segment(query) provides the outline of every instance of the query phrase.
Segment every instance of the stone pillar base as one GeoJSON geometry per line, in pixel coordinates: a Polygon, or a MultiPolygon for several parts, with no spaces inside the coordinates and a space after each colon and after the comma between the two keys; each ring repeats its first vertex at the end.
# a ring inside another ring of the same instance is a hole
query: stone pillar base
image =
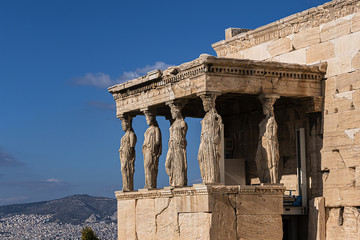
{"type": "Polygon", "coordinates": [[[174,188],[168,188],[145,191],[122,192],[122,191],[115,192],[118,204],[118,239],[185,239],[215,239],[249,239],[253,240],[260,239],[282,239],[282,222],[284,186],[279,185],[242,186],[206,185],[199,184],[192,187],[174,188]]]}

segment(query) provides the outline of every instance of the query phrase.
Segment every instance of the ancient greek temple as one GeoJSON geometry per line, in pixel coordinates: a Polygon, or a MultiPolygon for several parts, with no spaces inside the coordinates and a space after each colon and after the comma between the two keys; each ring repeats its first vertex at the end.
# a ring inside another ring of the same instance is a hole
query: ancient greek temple
{"type": "Polygon", "coordinates": [[[304,122],[317,123],[317,115],[322,111],[323,95],[323,82],[327,64],[305,65],[231,58],[222,58],[204,54],[195,60],[163,70],[153,70],[145,76],[108,88],[116,103],[117,118],[121,119],[125,134],[121,140],[120,154],[123,189],[115,193],[118,200],[118,223],[119,239],[282,239],[283,194],[286,188],[279,180],[291,170],[286,165],[286,161],[302,161],[301,148],[295,149],[301,136],[296,134],[296,129],[300,129],[304,122]],[[200,118],[202,127],[198,155],[198,161],[203,183],[189,186],[187,182],[187,148],[186,135],[188,127],[184,117],[200,118]],[[144,134],[142,151],[144,161],[145,177],[144,189],[134,190],[133,177],[135,156],[142,153],[135,153],[136,136],[132,127],[132,119],[140,115],[145,115],[148,128],[144,134]],[[167,152],[162,152],[160,128],[155,118],[159,116],[163,116],[170,121],[170,138],[167,152]],[[157,188],[157,177],[160,154],[166,154],[165,168],[169,178],[169,187],[157,188]],[[300,157],[296,158],[296,151],[300,157]]]}

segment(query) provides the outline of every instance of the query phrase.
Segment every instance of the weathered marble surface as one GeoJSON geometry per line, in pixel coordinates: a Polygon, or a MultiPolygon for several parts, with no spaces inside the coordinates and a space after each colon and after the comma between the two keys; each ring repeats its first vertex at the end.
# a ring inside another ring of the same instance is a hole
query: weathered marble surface
{"type": "Polygon", "coordinates": [[[282,185],[240,186],[208,185],[198,184],[197,186],[169,189],[170,188],[144,191],[122,192],[116,192],[118,203],[118,221],[119,229],[118,240],[138,239],[168,239],[177,240],[181,239],[188,240],[196,239],[213,240],[223,240],[246,239],[250,240],[277,239],[282,239],[282,225],[281,216],[283,212],[282,201],[282,195],[285,189],[282,185]]]}
{"type": "Polygon", "coordinates": [[[221,156],[220,151],[221,136],[222,126],[222,118],[217,112],[215,108],[215,103],[216,95],[212,94],[206,95],[200,95],[203,102],[203,106],[206,113],[201,123],[202,127],[201,134],[201,140],[199,148],[198,157],[201,175],[203,183],[211,183],[211,184],[220,182],[220,160],[221,156]]]}
{"type": "Polygon", "coordinates": [[[263,111],[266,117],[259,123],[259,139],[258,148],[256,154],[256,162],[260,181],[263,183],[279,183],[280,180],[278,175],[280,154],[279,156],[279,144],[277,134],[278,127],[275,118],[273,106],[276,100],[280,96],[273,95],[267,96],[261,95],[260,99],[263,105],[263,111]]]}
{"type": "Polygon", "coordinates": [[[181,113],[181,109],[183,104],[179,102],[170,102],[169,105],[171,109],[171,113],[173,121],[170,127],[170,132],[169,145],[165,165],[166,171],[169,176],[169,182],[170,186],[187,186],[187,168],[186,145],[187,147],[186,135],[188,127],[181,113]]]}
{"type": "MultiPolygon", "coordinates": [[[[344,207],[340,208],[326,208],[327,215],[326,220],[326,239],[356,239],[356,240],[360,239],[360,213],[358,207],[344,207]]],[[[325,200],[326,202],[326,197],[325,200]]]]}
{"type": "Polygon", "coordinates": [[[136,136],[132,127],[132,118],[128,116],[121,117],[123,131],[125,131],[124,135],[121,139],[121,143],[119,151],[121,165],[121,169],[123,186],[123,191],[130,191],[134,190],[134,174],[135,170],[134,166],[135,162],[135,145],[137,140],[136,136]]]}
{"type": "Polygon", "coordinates": [[[158,170],[159,158],[162,152],[161,132],[155,117],[153,113],[149,111],[145,111],[146,119],[147,123],[149,126],[144,135],[144,141],[143,145],[142,150],[144,157],[145,182],[145,188],[156,188],[157,184],[157,178],[158,170]]]}

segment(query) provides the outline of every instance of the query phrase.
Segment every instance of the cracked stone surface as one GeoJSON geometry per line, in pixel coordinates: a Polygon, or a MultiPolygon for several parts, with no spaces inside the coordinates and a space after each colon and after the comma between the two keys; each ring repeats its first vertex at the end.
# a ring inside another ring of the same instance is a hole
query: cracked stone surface
{"type": "Polygon", "coordinates": [[[155,223],[155,208],[154,199],[139,199],[138,201],[137,199],[136,210],[136,232],[139,240],[140,239],[155,239],[156,224],[155,223]]]}
{"type": "Polygon", "coordinates": [[[213,224],[210,231],[211,237],[215,239],[236,239],[236,211],[230,203],[229,195],[216,195],[214,203],[214,211],[212,215],[211,221],[218,224],[213,224]],[[226,221],[222,220],[226,219],[226,221]]]}
{"type": "MultiPolygon", "coordinates": [[[[156,235],[157,239],[178,239],[179,237],[179,227],[177,214],[174,201],[170,198],[167,198],[168,202],[168,205],[159,213],[155,216],[156,224],[156,235]]],[[[154,205],[157,205],[157,201],[156,204],[154,205]]]]}
{"type": "Polygon", "coordinates": [[[118,204],[118,223],[119,239],[134,239],[138,240],[147,239],[184,239],[189,240],[193,239],[220,240],[245,239],[268,239],[269,232],[273,235],[273,239],[282,239],[282,226],[281,215],[283,210],[282,205],[282,195],[285,188],[279,185],[261,186],[226,186],[222,185],[212,186],[189,187],[170,189],[161,189],[136,192],[117,192],[118,204]]]}

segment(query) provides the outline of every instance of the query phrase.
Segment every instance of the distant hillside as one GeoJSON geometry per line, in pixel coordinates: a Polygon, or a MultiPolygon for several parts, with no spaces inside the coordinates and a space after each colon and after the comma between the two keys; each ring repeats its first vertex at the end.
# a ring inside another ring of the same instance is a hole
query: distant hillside
{"type": "Polygon", "coordinates": [[[41,215],[50,214],[54,215],[52,221],[65,223],[78,224],[82,223],[92,215],[93,220],[95,215],[98,220],[108,220],[116,211],[116,199],[101,197],[95,197],[87,195],[73,195],[60,199],[33,203],[9,205],[5,206],[0,206],[0,218],[7,216],[23,214],[34,214],[41,215]]]}

